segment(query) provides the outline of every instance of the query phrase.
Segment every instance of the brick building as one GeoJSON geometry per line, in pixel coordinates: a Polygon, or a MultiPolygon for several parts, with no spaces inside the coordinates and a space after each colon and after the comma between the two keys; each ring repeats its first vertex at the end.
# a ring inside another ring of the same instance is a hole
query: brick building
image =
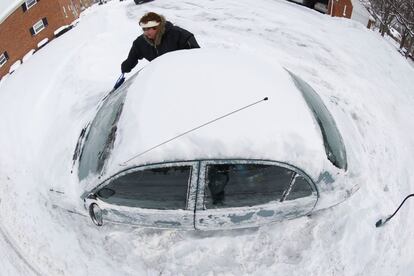
{"type": "Polygon", "coordinates": [[[52,40],[55,36],[55,31],[64,26],[70,25],[75,20],[79,17],[80,12],[92,4],[95,0],[0,0],[5,1],[0,12],[0,78],[9,73],[12,65],[20,62],[27,53],[35,51],[48,41],[52,40]]]}
{"type": "Polygon", "coordinates": [[[328,4],[328,12],[331,16],[340,17],[351,18],[353,7],[351,0],[330,0],[328,4]]]}
{"type": "Polygon", "coordinates": [[[342,17],[349,18],[353,20],[357,21],[363,24],[368,28],[372,28],[371,27],[374,21],[373,17],[369,13],[365,7],[363,6],[359,0],[330,0],[328,4],[327,10],[329,15],[337,17],[342,17]]]}

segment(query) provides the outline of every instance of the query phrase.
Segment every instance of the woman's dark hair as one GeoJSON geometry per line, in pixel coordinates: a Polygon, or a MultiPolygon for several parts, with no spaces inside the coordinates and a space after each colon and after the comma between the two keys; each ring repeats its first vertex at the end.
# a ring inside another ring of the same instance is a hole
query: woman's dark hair
{"type": "Polygon", "coordinates": [[[144,24],[150,21],[152,21],[161,22],[162,20],[160,15],[156,13],[152,12],[150,12],[146,13],[140,20],[139,23],[144,23],[144,24]]]}

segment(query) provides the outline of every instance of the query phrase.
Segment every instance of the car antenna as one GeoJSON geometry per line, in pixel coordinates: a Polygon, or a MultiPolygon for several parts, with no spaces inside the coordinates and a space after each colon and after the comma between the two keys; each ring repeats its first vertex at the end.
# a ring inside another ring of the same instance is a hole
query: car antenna
{"type": "Polygon", "coordinates": [[[148,149],[134,156],[120,164],[122,166],[126,166],[126,164],[132,160],[141,156],[157,148],[174,140],[189,133],[201,128],[212,123],[231,115],[240,111],[248,108],[264,101],[266,101],[270,98],[266,97],[262,99],[253,103],[249,104],[245,106],[216,118],[196,127],[189,130],[174,137],[167,140],[148,149]]]}
{"type": "Polygon", "coordinates": [[[390,220],[392,219],[392,218],[399,210],[408,198],[412,197],[413,195],[414,197],[414,194],[409,194],[402,202],[400,205],[392,215],[387,217],[388,218],[383,218],[377,221],[375,225],[377,228],[382,226],[390,220]]]}

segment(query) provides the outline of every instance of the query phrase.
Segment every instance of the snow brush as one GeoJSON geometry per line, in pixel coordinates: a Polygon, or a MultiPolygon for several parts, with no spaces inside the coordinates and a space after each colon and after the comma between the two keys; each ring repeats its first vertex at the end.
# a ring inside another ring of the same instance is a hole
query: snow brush
{"type": "Polygon", "coordinates": [[[392,215],[387,217],[388,218],[383,218],[377,221],[375,225],[377,228],[382,226],[394,217],[394,216],[399,210],[408,198],[412,197],[413,195],[414,197],[414,194],[411,194],[409,195],[404,199],[400,205],[392,215]]]}
{"type": "Polygon", "coordinates": [[[101,100],[101,103],[105,101],[106,101],[107,98],[113,93],[123,84],[125,80],[124,74],[123,72],[117,80],[114,86],[110,92],[101,100]]]}
{"type": "Polygon", "coordinates": [[[113,92],[114,91],[122,85],[125,80],[124,74],[123,72],[117,80],[113,88],[113,92]]]}

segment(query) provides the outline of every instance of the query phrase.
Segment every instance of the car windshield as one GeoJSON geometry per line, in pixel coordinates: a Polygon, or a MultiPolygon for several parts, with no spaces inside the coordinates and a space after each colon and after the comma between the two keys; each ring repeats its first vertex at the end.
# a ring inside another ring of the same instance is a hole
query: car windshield
{"type": "Polygon", "coordinates": [[[312,112],[321,130],[325,149],[328,159],[337,167],[346,170],[347,168],[347,163],[346,152],[342,137],[332,116],[320,97],[313,88],[299,77],[288,70],[296,86],[301,92],[305,100],[312,112]]]}
{"type": "Polygon", "coordinates": [[[127,86],[124,86],[123,88],[109,95],[103,102],[90,126],[87,136],[86,136],[83,148],[79,158],[79,166],[78,175],[80,180],[84,179],[90,174],[99,174],[102,170],[111,152],[116,135],[117,123],[120,117],[127,92],[127,86]]]}

